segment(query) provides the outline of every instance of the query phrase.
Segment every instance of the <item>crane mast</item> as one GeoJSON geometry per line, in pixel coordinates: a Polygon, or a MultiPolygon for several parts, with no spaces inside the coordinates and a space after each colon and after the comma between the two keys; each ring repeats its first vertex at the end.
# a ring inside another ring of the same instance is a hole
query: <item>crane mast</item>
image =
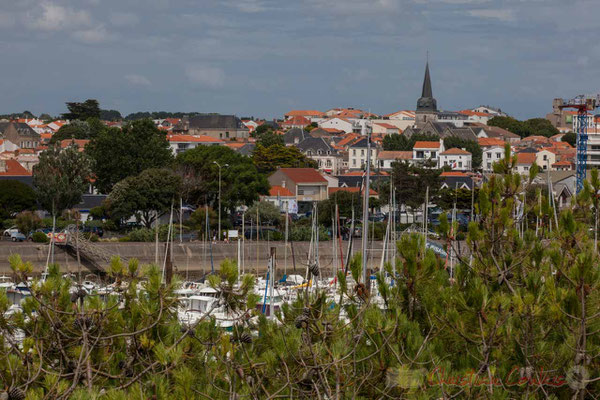
{"type": "Polygon", "coordinates": [[[579,193],[583,188],[586,177],[587,165],[587,154],[588,126],[587,119],[589,111],[595,110],[600,104],[600,94],[592,96],[590,95],[580,95],[572,99],[565,101],[559,105],[559,109],[571,108],[577,110],[576,121],[576,192],[579,193]]]}

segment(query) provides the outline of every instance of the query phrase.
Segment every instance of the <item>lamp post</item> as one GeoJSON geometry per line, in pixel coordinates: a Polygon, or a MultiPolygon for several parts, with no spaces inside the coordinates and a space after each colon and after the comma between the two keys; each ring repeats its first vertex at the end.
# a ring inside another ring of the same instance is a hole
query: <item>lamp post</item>
{"type": "MultiPolygon", "coordinates": [[[[221,169],[222,167],[217,161],[213,161],[214,164],[218,166],[219,170],[219,179],[218,188],[219,186],[218,193],[218,240],[222,240],[220,239],[221,231],[221,169]]],[[[225,164],[223,166],[227,168],[228,164],[225,164]]]]}

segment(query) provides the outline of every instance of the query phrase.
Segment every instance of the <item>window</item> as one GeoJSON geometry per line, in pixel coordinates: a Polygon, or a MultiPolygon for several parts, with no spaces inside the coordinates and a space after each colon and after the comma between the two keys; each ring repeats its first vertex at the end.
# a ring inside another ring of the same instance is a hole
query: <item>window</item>
{"type": "Polygon", "coordinates": [[[222,138],[223,138],[223,133],[219,133],[219,137],[222,138]]]}
{"type": "Polygon", "coordinates": [[[448,162],[446,161],[444,161],[444,166],[447,166],[448,164],[448,162]]]}
{"type": "Polygon", "coordinates": [[[458,163],[458,167],[461,168],[462,168],[462,163],[463,165],[462,161],[459,161],[458,163]]]}
{"type": "Polygon", "coordinates": [[[492,154],[491,153],[487,153],[487,158],[491,158],[492,156],[492,154]]]}
{"type": "Polygon", "coordinates": [[[317,150],[317,154],[320,155],[322,154],[322,150],[318,149],[320,150],[317,150]]]}
{"type": "Polygon", "coordinates": [[[543,160],[546,161],[547,161],[547,155],[544,154],[543,156],[543,160]]]}
{"type": "Polygon", "coordinates": [[[311,156],[312,155],[312,151],[310,150],[307,151],[307,156],[311,156]]]}
{"type": "Polygon", "coordinates": [[[496,153],[496,159],[500,159],[501,157],[501,153],[496,153]]]}
{"type": "Polygon", "coordinates": [[[364,149],[361,149],[361,156],[364,156],[364,149]]]}
{"type": "Polygon", "coordinates": [[[487,169],[490,170],[491,170],[492,164],[488,162],[487,165],[487,169]]]}
{"type": "Polygon", "coordinates": [[[352,162],[353,166],[356,166],[356,159],[353,159],[352,162]]]}
{"type": "Polygon", "coordinates": [[[357,150],[353,149],[353,156],[356,156],[356,151],[357,150]]]}
{"type": "Polygon", "coordinates": [[[432,153],[431,151],[431,158],[436,158],[437,154],[434,150],[432,153]]]}
{"type": "Polygon", "coordinates": [[[226,138],[229,138],[229,132],[226,132],[226,138]]]}

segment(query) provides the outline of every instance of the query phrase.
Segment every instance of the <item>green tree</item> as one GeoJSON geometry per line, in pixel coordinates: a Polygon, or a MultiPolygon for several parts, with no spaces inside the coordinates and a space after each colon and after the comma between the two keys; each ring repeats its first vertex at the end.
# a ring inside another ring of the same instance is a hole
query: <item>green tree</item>
{"type": "Polygon", "coordinates": [[[89,99],[83,102],[67,102],[66,104],[69,111],[70,112],[62,114],[62,119],[73,120],[80,120],[85,121],[90,118],[100,118],[100,109],[98,101],[94,99],[89,99]]]}
{"type": "Polygon", "coordinates": [[[317,162],[307,157],[295,146],[285,146],[277,144],[267,147],[257,144],[252,157],[253,162],[261,173],[270,173],[275,171],[279,168],[317,168],[318,166],[317,162]]]}
{"type": "Polygon", "coordinates": [[[524,121],[521,121],[511,117],[505,117],[498,116],[491,118],[488,122],[488,126],[496,126],[517,134],[523,138],[534,135],[540,135],[549,137],[559,133],[559,132],[548,120],[541,118],[535,118],[524,121]]]}
{"type": "Polygon", "coordinates": [[[482,159],[482,150],[477,141],[471,140],[467,140],[452,136],[451,136],[444,139],[444,146],[446,150],[453,148],[457,148],[464,149],[468,151],[472,154],[472,169],[478,169],[481,167],[482,159]]]}
{"type": "Polygon", "coordinates": [[[63,125],[50,139],[51,144],[60,142],[65,139],[94,139],[107,129],[105,125],[97,118],[90,118],[86,121],[74,120],[71,123],[63,125]]]}
{"type": "Polygon", "coordinates": [[[54,216],[59,215],[64,209],[71,208],[80,202],[83,194],[88,188],[91,171],[91,160],[85,153],[79,152],[76,146],[69,146],[62,150],[57,147],[52,147],[40,154],[39,162],[33,169],[33,182],[39,204],[54,216]]]}
{"type": "Polygon", "coordinates": [[[284,146],[285,144],[282,135],[275,133],[269,130],[268,132],[261,134],[256,142],[256,144],[267,148],[273,145],[277,145],[284,146]]]}
{"type": "Polygon", "coordinates": [[[571,145],[572,147],[576,147],[577,134],[573,132],[568,132],[562,137],[562,141],[567,143],[571,145]]]}
{"type": "Polygon", "coordinates": [[[252,132],[252,136],[255,137],[259,137],[266,133],[273,132],[273,130],[271,126],[264,124],[257,126],[257,128],[252,132]]]}
{"type": "Polygon", "coordinates": [[[151,228],[155,220],[167,212],[173,204],[177,203],[180,196],[181,184],[181,178],[169,169],[152,168],[143,171],[139,175],[126,178],[116,184],[106,200],[106,207],[112,219],[123,220],[135,215],[147,228],[151,228]]]}
{"type": "Polygon", "coordinates": [[[86,153],[95,161],[93,171],[96,177],[95,184],[100,192],[108,193],[116,183],[130,176],[134,176],[149,168],[160,168],[168,166],[173,160],[172,153],[165,134],[156,128],[151,120],[139,120],[125,125],[122,129],[111,128],[100,131],[97,137],[93,138],[86,147],[86,153]]]}
{"type": "Polygon", "coordinates": [[[254,203],[246,212],[247,217],[256,219],[257,210],[261,225],[273,225],[278,226],[281,221],[281,213],[277,206],[267,201],[254,202],[254,203]]]}
{"type": "Polygon", "coordinates": [[[116,110],[100,110],[99,120],[110,121],[119,121],[123,119],[123,118],[120,112],[116,110]]]}
{"type": "Polygon", "coordinates": [[[436,135],[426,134],[422,134],[418,133],[411,135],[409,138],[402,134],[393,134],[384,136],[383,145],[384,150],[391,151],[405,151],[412,150],[416,141],[439,141],[440,137],[436,135]]]}
{"type": "Polygon", "coordinates": [[[35,208],[36,202],[36,193],[31,187],[24,183],[14,180],[0,180],[0,219],[3,220],[9,218],[16,213],[26,210],[31,210],[35,208]]]}
{"type": "MultiPolygon", "coordinates": [[[[424,204],[426,195],[428,189],[430,203],[434,203],[442,183],[440,178],[441,170],[437,169],[430,165],[411,165],[406,162],[397,162],[392,163],[392,170],[391,174],[396,188],[397,204],[407,206],[414,210],[420,207],[424,204]]],[[[388,200],[386,193],[380,193],[382,202],[386,203],[388,200]]]]}
{"type": "MultiPolygon", "coordinates": [[[[190,219],[188,223],[192,228],[198,231],[203,235],[206,230],[206,211],[204,207],[201,207],[197,209],[190,215],[190,219]]],[[[218,229],[218,214],[212,208],[208,208],[208,226],[209,232],[214,229],[218,229]]]]}
{"type": "Polygon", "coordinates": [[[16,216],[16,224],[20,232],[26,235],[31,232],[40,227],[42,222],[40,217],[34,213],[30,211],[23,211],[16,216]]]}
{"type": "Polygon", "coordinates": [[[202,205],[209,204],[216,210],[219,190],[219,169],[216,163],[221,164],[221,204],[224,209],[232,209],[236,206],[251,204],[259,199],[259,195],[268,193],[269,185],[265,176],[259,172],[250,158],[240,154],[225,146],[200,146],[179,154],[176,159],[176,169],[184,181],[183,196],[184,200],[195,205],[202,205]]]}
{"type": "Polygon", "coordinates": [[[47,113],[42,113],[39,117],[40,120],[46,123],[53,121],[55,119],[52,116],[47,113]]]}

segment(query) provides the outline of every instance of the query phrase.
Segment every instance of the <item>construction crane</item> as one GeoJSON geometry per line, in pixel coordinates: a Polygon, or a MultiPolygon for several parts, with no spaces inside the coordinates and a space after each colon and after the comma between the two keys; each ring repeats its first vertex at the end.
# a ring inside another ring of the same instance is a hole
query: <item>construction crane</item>
{"type": "Polygon", "coordinates": [[[583,188],[586,177],[587,163],[587,155],[588,127],[587,118],[589,112],[594,110],[600,106],[600,94],[596,95],[580,95],[572,99],[564,101],[558,106],[561,110],[565,108],[571,108],[577,110],[576,121],[576,192],[579,193],[583,188]]]}

